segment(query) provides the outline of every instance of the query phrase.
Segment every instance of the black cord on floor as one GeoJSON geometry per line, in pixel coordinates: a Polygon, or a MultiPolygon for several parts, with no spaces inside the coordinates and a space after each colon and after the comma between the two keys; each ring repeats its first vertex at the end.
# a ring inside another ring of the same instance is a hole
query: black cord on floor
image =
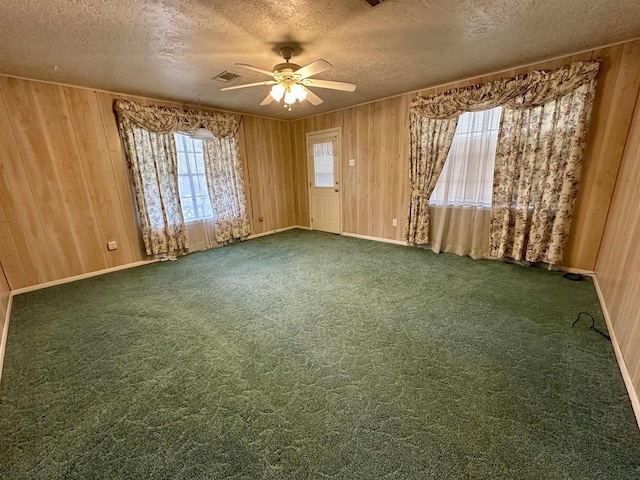
{"type": "Polygon", "coordinates": [[[590,313],[582,311],[584,312],[579,312],[579,313],[576,319],[571,325],[573,328],[580,319],[582,314],[586,315],[591,318],[591,324],[589,328],[594,330],[601,335],[610,341],[611,339],[609,335],[603,332],[595,327],[595,319],[590,313]]]}
{"type": "Polygon", "coordinates": [[[562,276],[565,278],[572,281],[579,281],[583,280],[583,275],[579,273],[566,273],[562,276]]]}

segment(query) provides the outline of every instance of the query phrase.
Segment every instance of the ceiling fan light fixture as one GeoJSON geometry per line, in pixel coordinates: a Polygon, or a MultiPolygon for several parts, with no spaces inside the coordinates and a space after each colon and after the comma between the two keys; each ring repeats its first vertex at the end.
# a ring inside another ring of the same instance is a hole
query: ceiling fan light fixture
{"type": "Polygon", "coordinates": [[[284,95],[284,103],[290,105],[294,103],[297,99],[297,98],[291,88],[292,87],[288,87],[284,95]]]}
{"type": "Polygon", "coordinates": [[[278,102],[282,99],[285,94],[285,87],[280,83],[276,84],[272,88],[270,93],[274,100],[278,102]]]}
{"type": "Polygon", "coordinates": [[[291,110],[291,106],[297,101],[302,102],[306,100],[314,106],[320,105],[324,101],[307,87],[314,87],[352,92],[356,90],[356,85],[349,83],[324,80],[314,80],[310,78],[333,67],[330,63],[323,59],[319,59],[303,67],[290,62],[294,52],[292,47],[282,47],[279,51],[285,62],[275,65],[271,71],[251,65],[238,62],[234,65],[264,74],[272,78],[272,80],[245,84],[222,88],[223,91],[263,85],[271,85],[269,93],[259,105],[264,106],[269,105],[274,102],[282,102],[285,109],[291,110]]]}
{"type": "Polygon", "coordinates": [[[301,85],[296,83],[291,88],[291,92],[297,100],[301,102],[306,99],[307,93],[307,92],[301,85]]]}

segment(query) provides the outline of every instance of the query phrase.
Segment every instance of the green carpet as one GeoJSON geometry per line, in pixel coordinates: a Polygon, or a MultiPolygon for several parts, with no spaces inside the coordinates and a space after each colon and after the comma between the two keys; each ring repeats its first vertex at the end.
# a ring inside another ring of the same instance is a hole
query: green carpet
{"type": "Polygon", "coordinates": [[[331,235],[295,230],[180,258],[17,296],[14,302],[0,396],[0,477],[4,479],[171,479],[554,479],[640,479],[640,436],[610,342],[583,324],[569,328],[579,310],[593,312],[601,330],[606,330],[591,281],[569,282],[559,273],[331,235]]]}

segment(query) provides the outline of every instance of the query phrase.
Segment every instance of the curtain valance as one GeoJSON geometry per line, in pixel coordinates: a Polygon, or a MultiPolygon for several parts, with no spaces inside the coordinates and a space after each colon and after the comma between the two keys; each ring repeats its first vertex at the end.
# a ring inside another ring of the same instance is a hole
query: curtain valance
{"type": "Polygon", "coordinates": [[[115,102],[114,109],[121,123],[139,127],[151,132],[162,134],[181,132],[190,133],[203,126],[212,132],[218,138],[234,136],[238,129],[238,120],[234,115],[188,110],[182,111],[177,108],[141,105],[127,100],[119,100],[115,102]]]}
{"type": "Polygon", "coordinates": [[[599,68],[600,60],[585,62],[576,62],[565,66],[553,71],[534,71],[514,77],[462,88],[453,89],[446,92],[428,97],[416,97],[411,104],[411,111],[423,117],[434,119],[446,119],[456,117],[466,112],[492,109],[499,106],[505,106],[512,109],[528,109],[541,106],[549,102],[560,98],[587,83],[594,82],[599,68]]]}

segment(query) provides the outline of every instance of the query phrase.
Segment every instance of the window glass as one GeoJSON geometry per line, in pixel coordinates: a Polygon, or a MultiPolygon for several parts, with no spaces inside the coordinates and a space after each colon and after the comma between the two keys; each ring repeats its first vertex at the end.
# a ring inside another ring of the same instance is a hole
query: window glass
{"type": "Polygon", "coordinates": [[[469,112],[460,116],[450,151],[433,193],[430,199],[430,203],[438,205],[449,205],[491,207],[491,202],[494,166],[497,141],[501,112],[501,106],[493,109],[477,112],[469,112]]]}
{"type": "Polygon", "coordinates": [[[313,144],[315,187],[334,187],[334,162],[333,141],[327,141],[313,144]]]}
{"type": "Polygon", "coordinates": [[[178,159],[179,191],[182,207],[184,217],[187,222],[213,217],[213,212],[208,192],[204,170],[204,162],[203,155],[202,140],[193,139],[187,136],[179,134],[174,134],[178,159]]]}

